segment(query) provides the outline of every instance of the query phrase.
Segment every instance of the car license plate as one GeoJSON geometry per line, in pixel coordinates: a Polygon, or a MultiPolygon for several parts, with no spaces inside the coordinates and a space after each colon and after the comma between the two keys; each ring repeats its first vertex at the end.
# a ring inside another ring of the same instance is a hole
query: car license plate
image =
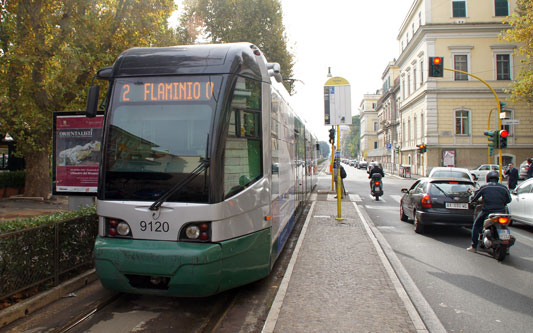
{"type": "Polygon", "coordinates": [[[500,240],[509,240],[510,238],[510,231],[507,229],[500,229],[499,228],[498,233],[500,240]]]}
{"type": "Polygon", "coordinates": [[[446,208],[453,209],[468,209],[468,204],[466,203],[446,203],[446,208]]]}

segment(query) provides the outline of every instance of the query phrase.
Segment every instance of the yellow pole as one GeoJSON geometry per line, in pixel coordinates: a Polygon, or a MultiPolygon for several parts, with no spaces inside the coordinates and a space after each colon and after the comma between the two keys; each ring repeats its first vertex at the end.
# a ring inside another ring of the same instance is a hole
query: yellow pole
{"type": "MultiPolygon", "coordinates": [[[[492,112],[495,109],[491,109],[489,113],[488,122],[488,127],[487,131],[490,131],[490,123],[492,112]]],[[[488,147],[488,164],[491,164],[490,153],[490,147],[488,147]]]]}
{"type": "Polygon", "coordinates": [[[334,160],[335,146],[332,142],[331,151],[331,160],[330,171],[332,175],[332,186],[331,190],[334,191],[334,185],[335,181],[334,176],[334,160]]]}
{"type": "MultiPolygon", "coordinates": [[[[486,81],[475,75],[470,73],[458,70],[446,68],[443,69],[464,74],[471,76],[477,79],[486,85],[491,91],[496,99],[498,112],[498,131],[501,131],[501,125],[502,127],[500,115],[502,111],[500,101],[495,91],[486,81]]],[[[499,151],[499,168],[500,184],[502,180],[502,152],[501,147],[498,147],[499,151]]],[[[489,159],[489,165],[490,163],[490,157],[489,159]]]]}
{"type": "MultiPolygon", "coordinates": [[[[341,216],[341,199],[343,194],[342,183],[341,184],[340,160],[339,161],[339,163],[337,171],[337,216],[336,220],[344,220],[341,216]]],[[[341,126],[337,125],[337,148],[336,152],[338,152],[339,154],[339,160],[340,159],[340,127],[341,126]]]]}

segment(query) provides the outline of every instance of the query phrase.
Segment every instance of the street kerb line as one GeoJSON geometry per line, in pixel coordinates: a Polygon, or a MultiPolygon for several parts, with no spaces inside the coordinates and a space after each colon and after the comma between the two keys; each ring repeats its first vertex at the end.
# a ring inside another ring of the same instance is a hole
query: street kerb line
{"type": "Polygon", "coordinates": [[[373,244],[400,298],[403,302],[410,317],[418,333],[419,332],[446,332],[446,330],[427,301],[425,299],[399,260],[388,242],[377,228],[370,222],[370,218],[365,217],[355,202],[353,202],[355,208],[359,215],[367,233],[373,244]]]}
{"type": "Polygon", "coordinates": [[[311,220],[316,202],[315,200],[311,206],[310,210],[300,233],[300,236],[295,247],[294,251],[281,283],[278,289],[277,293],[270,310],[262,330],[263,333],[270,333],[274,331],[279,315],[288,287],[290,280],[299,252],[304,240],[309,222],[311,220]]]}

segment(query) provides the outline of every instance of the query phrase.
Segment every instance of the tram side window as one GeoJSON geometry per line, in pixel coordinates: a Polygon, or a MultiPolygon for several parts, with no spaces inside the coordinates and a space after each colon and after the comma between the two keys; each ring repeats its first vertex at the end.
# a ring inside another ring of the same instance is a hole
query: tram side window
{"type": "Polygon", "coordinates": [[[224,189],[225,197],[231,196],[241,191],[262,176],[262,171],[261,116],[260,110],[261,100],[261,87],[259,82],[243,78],[239,78],[236,83],[230,108],[230,114],[225,147],[224,174],[224,189]]]}

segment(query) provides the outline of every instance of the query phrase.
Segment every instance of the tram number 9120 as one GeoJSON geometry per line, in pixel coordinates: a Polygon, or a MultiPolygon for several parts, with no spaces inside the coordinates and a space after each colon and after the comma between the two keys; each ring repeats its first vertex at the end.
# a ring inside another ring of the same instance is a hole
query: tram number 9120
{"type": "Polygon", "coordinates": [[[140,230],[143,232],[147,231],[152,232],[168,232],[169,230],[169,224],[168,222],[152,221],[148,222],[144,221],[140,221],[140,230]]]}

